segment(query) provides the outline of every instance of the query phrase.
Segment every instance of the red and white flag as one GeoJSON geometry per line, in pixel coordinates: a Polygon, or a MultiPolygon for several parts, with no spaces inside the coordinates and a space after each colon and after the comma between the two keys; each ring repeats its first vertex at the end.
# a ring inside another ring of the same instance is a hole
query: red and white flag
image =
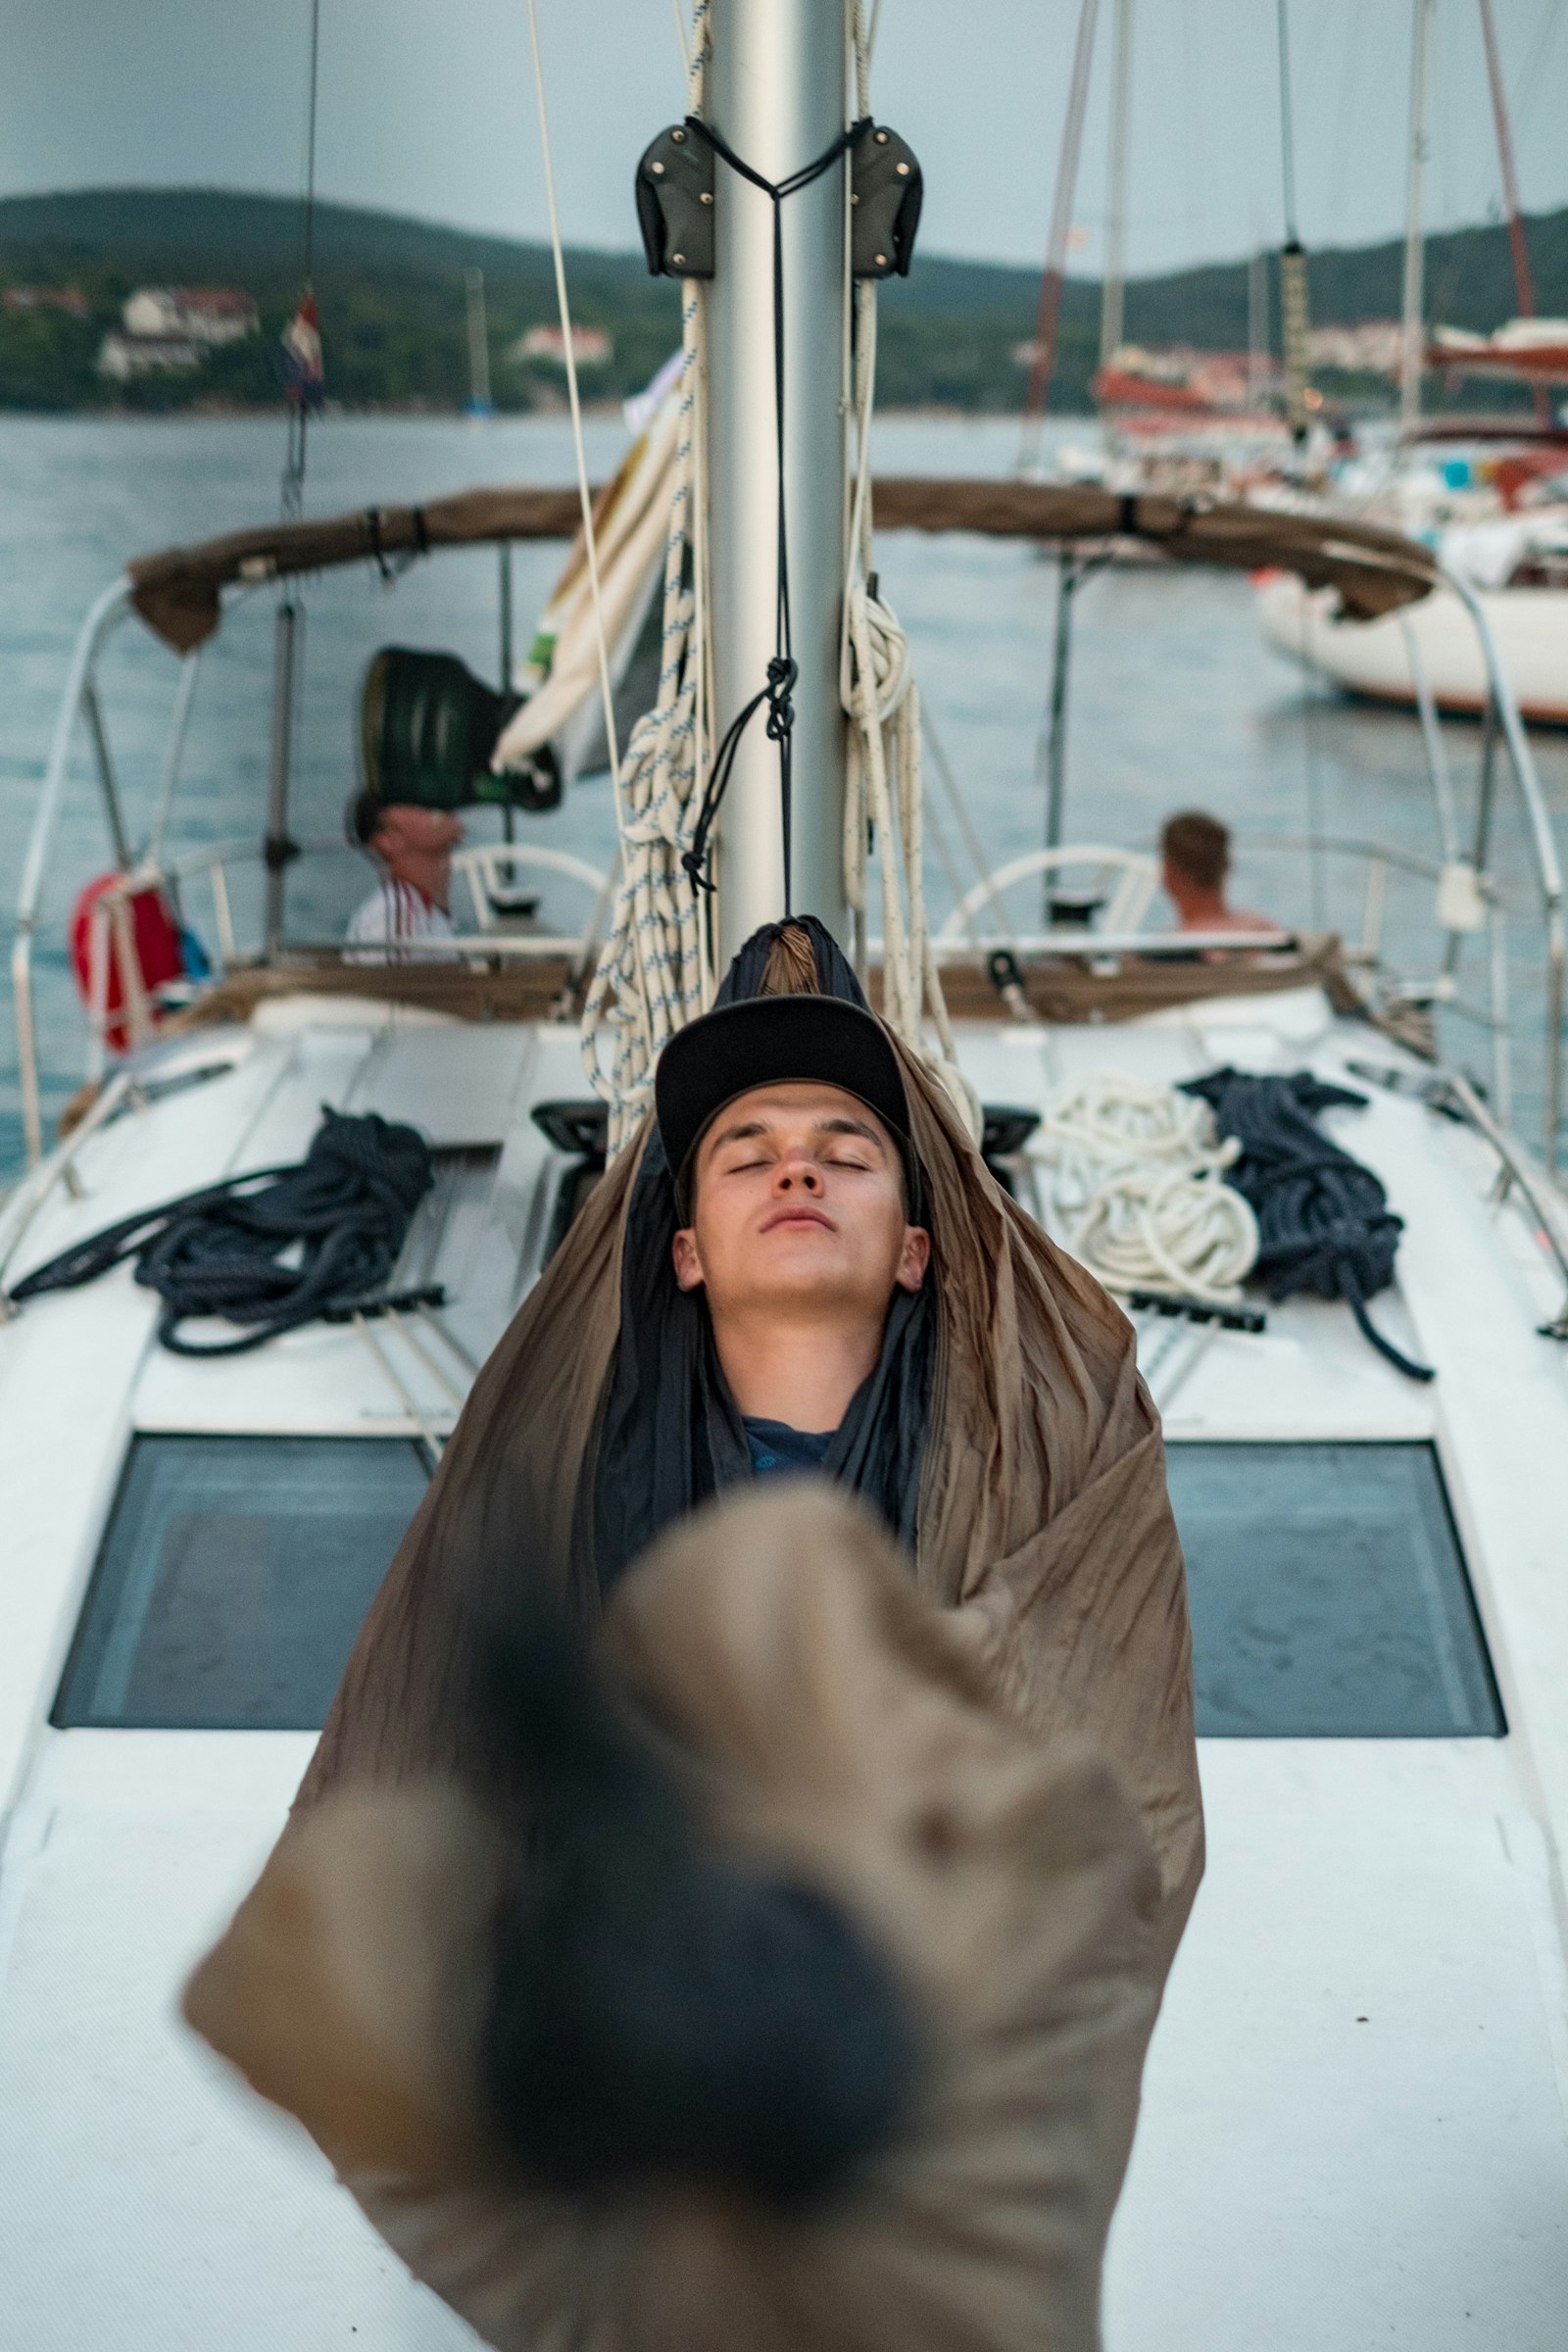
{"type": "Polygon", "coordinates": [[[307,291],[282,336],[286,397],[303,411],[320,409],[324,398],[324,366],[318,312],[313,292],[307,291]]]}

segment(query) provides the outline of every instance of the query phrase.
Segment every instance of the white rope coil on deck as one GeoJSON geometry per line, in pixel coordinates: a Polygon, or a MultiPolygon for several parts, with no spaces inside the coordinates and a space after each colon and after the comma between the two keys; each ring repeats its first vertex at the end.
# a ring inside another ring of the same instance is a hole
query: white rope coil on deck
{"type": "Polygon", "coordinates": [[[1223,1178],[1242,1149],[1235,1138],[1220,1140],[1208,1104],[1166,1086],[1118,1073],[1101,1073],[1067,1083],[1051,1098],[1033,1148],[1052,1169],[1052,1199],[1071,1251],[1110,1290],[1122,1292],[1144,1288],[1193,1297],[1217,1305],[1233,1303],[1257,1255],[1258,1235],[1251,1207],[1223,1178]]]}
{"type": "MultiPolygon", "coordinates": [[[[682,337],[684,356],[672,503],[665,549],[661,676],[654,708],[636,723],[627,746],[619,777],[620,880],[605,942],[584,1005],[581,1026],[584,1066],[594,1090],[610,1105],[609,1148],[612,1154],[629,1138],[652,1097],[654,1062],[673,1032],[706,1009],[711,991],[702,907],[680,860],[692,845],[709,746],[703,458],[705,353],[703,291],[697,280],[683,283],[682,337]]],[[[710,45],[709,0],[695,0],[690,55],[689,111],[700,113],[710,45]]]]}

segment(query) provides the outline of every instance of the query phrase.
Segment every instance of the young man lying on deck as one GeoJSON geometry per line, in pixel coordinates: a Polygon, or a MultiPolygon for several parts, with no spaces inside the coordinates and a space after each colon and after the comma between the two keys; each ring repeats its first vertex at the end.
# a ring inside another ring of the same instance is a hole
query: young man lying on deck
{"type": "Polygon", "coordinates": [[[230,1936],[195,1982],[192,2017],[258,2085],[304,2117],[384,2234],[494,2342],[815,2352],[941,2352],[950,2344],[1092,2352],[1102,2242],[1131,2142],[1144,2046],[1202,1865],[1185,1590],[1156,1424],[1124,1316],[999,1188],[930,1074],[870,1012],[828,935],[802,922],[760,935],[738,958],[717,1007],[664,1049],[654,1119],[612,1164],[484,1371],[362,1634],[283,1839],[230,1936]],[[750,1968],[770,1972],[754,2030],[799,1997],[793,2032],[759,2075],[751,2130],[766,2138],[769,2079],[832,2105],[828,2037],[812,2034],[813,1970],[774,1939],[721,1931],[749,1902],[722,1874],[670,1877],[630,1835],[578,1968],[555,1965],[559,1902],[590,1880],[550,1841],[607,1785],[580,1743],[551,1758],[493,1698],[497,1624],[533,1594],[563,1611],[686,1790],[699,1852],[777,1873],[834,1905],[911,2007],[908,2073],[868,2123],[855,2167],[801,2215],[712,2135],[698,2154],[677,2132],[707,2032],[750,1968]],[[497,2071],[498,2049],[539,2050],[541,1975],[569,1992],[570,2051],[546,2083],[537,2059],[497,2071]],[[573,2082],[645,2101],[587,2160],[574,2139],[573,2082]],[[620,1997],[652,1950],[667,1955],[665,2035],[620,1997]],[[782,1467],[814,1467],[864,1507],[853,1513],[816,1482],[778,1478],[782,1467]],[[436,1984],[464,2034],[430,2023],[436,1984]]]}

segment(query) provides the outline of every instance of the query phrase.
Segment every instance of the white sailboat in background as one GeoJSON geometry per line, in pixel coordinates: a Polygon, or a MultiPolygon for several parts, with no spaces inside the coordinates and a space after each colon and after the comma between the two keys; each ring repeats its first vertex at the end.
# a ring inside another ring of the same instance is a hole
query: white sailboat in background
{"type": "MultiPolygon", "coordinates": [[[[249,1352],[200,1358],[158,1345],[159,1303],[122,1263],[89,1286],[25,1299],[0,1325],[0,2346],[34,2352],[220,2341],[239,2352],[472,2340],[391,2258],[312,2152],[217,2079],[173,2022],[174,1991],[274,1838],[359,1621],[482,1361],[636,1107],[659,1026],[701,1005],[735,945],[787,903],[777,755],[757,725],[742,739],[715,831],[718,915],[708,931],[683,868],[714,746],[774,657],[777,599],[770,204],[732,178],[714,208],[712,282],[688,282],[669,501],[628,500],[623,538],[664,537],[664,630],[690,650],[625,751],[616,743],[612,663],[625,635],[610,504],[575,495],[509,488],[276,525],[150,558],[108,586],[83,622],[37,804],[12,958],[33,1165],[0,1213],[0,1287],[168,1197],[301,1158],[327,1105],[414,1124],[436,1165],[379,1312],[312,1322],[249,1352]],[[444,549],[569,534],[586,520],[551,664],[497,756],[540,790],[538,759],[598,696],[623,811],[619,884],[525,835],[460,855],[464,917],[438,951],[373,966],[290,932],[288,900],[303,862],[345,853],[289,837],[291,642],[281,631],[269,800],[246,843],[179,845],[180,739],[204,648],[319,570],[357,564],[370,583],[444,549]],[[85,1008],[87,1097],[71,1133],[45,1148],[32,990],[33,944],[77,886],[61,818],[86,751],[115,867],[85,1008]],[[174,688],[162,772],[127,784],[110,762],[104,646],[146,623],[139,659],[174,688]],[[222,968],[161,999],[136,948],[135,904],[159,897],[207,915],[222,968]],[[527,878],[577,894],[570,919],[517,913],[527,878]],[[268,885],[254,935],[236,915],[246,874],[268,885]],[[126,797],[139,783],[154,814],[141,847],[126,797]]],[[[866,574],[868,525],[1008,532],[1072,546],[1123,532],[1183,563],[1278,564],[1399,626],[1444,592],[1422,549],[1340,520],[1027,484],[870,480],[873,285],[848,283],[850,170],[840,161],[786,208],[784,490],[798,662],[792,894],[857,951],[886,1004],[986,1105],[992,1162],[1059,1238],[1122,1286],[1164,1430],[1192,1583],[1210,1870],[1158,2026],[1105,2294],[1110,2352],[1325,2352],[1400,2339],[1430,2352],[1559,2352],[1568,2294],[1568,1711],[1567,1200],[1558,1185],[1565,903],[1554,839],[1486,602],[1458,579],[1511,785],[1465,850],[1428,697],[1441,858],[1324,838],[1279,843],[1277,914],[1298,924],[1309,852],[1365,875],[1363,938],[1153,932],[1152,862],[1099,830],[977,876],[944,920],[925,920],[922,823],[973,832],[961,779],[945,808],[923,795],[907,647],[866,574]],[[1414,1382],[1364,1341],[1345,1301],[1302,1294],[1266,1305],[1202,1277],[1152,1199],[1140,1120],[1179,1083],[1219,1068],[1342,1083],[1364,1102],[1325,1122],[1379,1177],[1404,1225],[1383,1336],[1437,1376],[1414,1382]],[[1382,918],[1390,890],[1427,913],[1419,962],[1392,967],[1382,918]],[[1533,897],[1507,904],[1494,862],[1505,827],[1523,844],[1533,897]],[[1121,1127],[1120,1158],[1084,1153],[1085,1105],[1121,1127]],[[846,401],[844,320],[854,308],[861,368],[846,401]],[[1491,1102],[1464,1073],[1479,1039],[1491,1102]]],[[[783,177],[865,112],[845,0],[714,0],[708,117],[759,170],[783,177]]],[[[1207,799],[1207,775],[1170,774],[1170,799],[1207,799]]]]}
{"type": "MultiPolygon", "coordinates": [[[[1568,383],[1568,322],[1537,318],[1491,0],[1479,0],[1520,317],[1491,337],[1426,326],[1422,189],[1427,154],[1428,57],[1434,0],[1417,0],[1413,11],[1399,436],[1392,451],[1345,468],[1332,503],[1344,513],[1388,522],[1434,547],[1446,568],[1477,595],[1521,710],[1530,721],[1568,724],[1568,436],[1553,419],[1552,400],[1568,383]],[[1483,419],[1467,434],[1463,417],[1422,420],[1421,385],[1428,368],[1528,384],[1536,395],[1536,428],[1505,418],[1483,419]]],[[[1325,601],[1282,577],[1260,585],[1259,612],[1265,636],[1278,650],[1352,693],[1413,709],[1427,693],[1442,711],[1484,715],[1490,706],[1485,670],[1475,652],[1475,632],[1455,591],[1441,591],[1401,622],[1347,632],[1325,601]]]]}

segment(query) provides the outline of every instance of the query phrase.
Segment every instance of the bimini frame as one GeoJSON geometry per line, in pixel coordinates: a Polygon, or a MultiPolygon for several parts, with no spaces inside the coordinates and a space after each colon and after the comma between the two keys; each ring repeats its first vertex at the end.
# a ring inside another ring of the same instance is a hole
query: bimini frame
{"type": "MultiPolygon", "coordinates": [[[[163,854],[200,653],[231,605],[270,583],[364,562],[387,571],[445,548],[576,537],[579,508],[570,490],[478,489],[419,506],[368,509],[317,521],[273,524],[138,560],[93,602],[74,646],[23,867],[11,959],[24,1130],[30,1163],[42,1156],[43,1138],[31,956],[42,895],[78,726],[90,737],[113,860],[125,877],[150,882],[172,875],[163,854]],[[98,692],[97,667],[106,642],[132,612],[182,661],[165,751],[153,828],[140,852],[131,846],[98,692]]],[[[873,511],[877,527],[1026,538],[1069,551],[1123,538],[1141,538],[1174,562],[1242,570],[1289,568],[1312,588],[1333,588],[1350,616],[1371,619],[1447,586],[1472,616],[1489,680],[1494,723],[1503,741],[1525,819],[1545,949],[1544,1158],[1554,1166],[1562,1099],[1561,1069],[1565,976],[1564,888],[1553,836],[1531,748],[1483,606],[1468,583],[1447,571],[1429,551],[1392,531],[1361,523],[1203,500],[1116,494],[1101,486],[908,477],[876,482],[873,511]]],[[[487,956],[538,956],[541,941],[483,931],[466,945],[487,956]]],[[[1422,729],[1440,813],[1449,808],[1447,777],[1435,728],[1422,729]]],[[[1083,934],[1051,943],[1053,954],[1103,956],[1104,940],[1083,934]]],[[[549,943],[579,954],[595,932],[591,923],[581,940],[549,943]]],[[[1473,875],[1484,899],[1493,897],[1483,865],[1473,875]]],[[[516,863],[540,862],[537,854],[518,849],[516,863]]]]}

